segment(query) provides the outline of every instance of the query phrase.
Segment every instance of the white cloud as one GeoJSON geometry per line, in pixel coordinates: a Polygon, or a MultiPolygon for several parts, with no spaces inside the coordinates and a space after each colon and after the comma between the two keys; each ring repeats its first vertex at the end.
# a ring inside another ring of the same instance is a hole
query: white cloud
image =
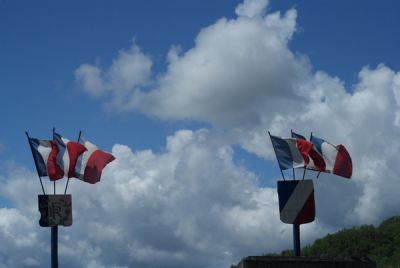
{"type": "Polygon", "coordinates": [[[294,122],[283,120],[281,131],[291,126],[303,130],[305,124],[308,129],[316,130],[318,134],[333,142],[346,144],[352,155],[354,167],[354,175],[352,181],[357,189],[345,195],[345,199],[338,197],[341,201],[350,199],[349,195],[356,195],[355,204],[349,204],[347,209],[353,205],[355,209],[348,212],[348,216],[358,223],[376,223],[388,216],[400,213],[397,207],[391,204],[396,195],[394,190],[400,186],[395,174],[400,171],[395,163],[396,156],[400,145],[396,140],[399,133],[399,129],[396,123],[399,106],[395,98],[398,87],[396,82],[400,75],[383,65],[379,65],[376,69],[363,68],[359,75],[360,80],[354,87],[353,93],[347,92],[340,80],[319,72],[315,74],[309,86],[310,90],[310,97],[306,106],[298,115],[293,114],[294,122]]]}
{"type": "Polygon", "coordinates": [[[1,194],[2,198],[15,199],[13,203],[18,205],[14,208],[0,207],[0,238],[2,242],[0,249],[0,267],[41,267],[40,263],[44,257],[46,257],[45,251],[46,247],[45,236],[38,232],[38,220],[33,220],[37,214],[33,212],[38,206],[31,200],[36,198],[34,194],[28,198],[28,193],[31,193],[33,189],[40,189],[40,186],[28,188],[34,184],[30,181],[33,174],[12,164],[7,169],[11,171],[12,176],[0,176],[0,180],[2,184],[1,194]],[[25,190],[29,188],[29,192],[25,190]]]}
{"type": "Polygon", "coordinates": [[[102,71],[99,67],[88,64],[82,64],[75,72],[75,77],[78,84],[89,94],[94,97],[98,97],[102,96],[108,92],[112,94],[112,100],[111,105],[120,109],[125,109],[120,105],[125,103],[125,98],[130,96],[133,92],[141,87],[146,85],[149,81],[151,73],[152,62],[150,58],[143,53],[137,45],[133,42],[132,47],[128,50],[120,50],[117,57],[106,71],[102,71]]]}
{"type": "MultiPolygon", "coordinates": [[[[221,19],[214,24],[201,30],[196,38],[194,47],[181,55],[176,47],[172,47],[168,55],[169,64],[166,73],[155,75],[158,79],[151,91],[137,89],[137,83],[125,83],[127,77],[142,79],[149,76],[150,68],[144,68],[146,75],[142,75],[135,70],[116,68],[118,62],[129,62],[133,55],[140,54],[140,60],[136,61],[147,67],[151,66],[150,58],[142,54],[134,43],[133,48],[133,53],[121,53],[105,73],[109,74],[111,83],[105,80],[100,88],[109,88],[115,110],[128,110],[137,109],[145,113],[168,119],[183,119],[188,118],[201,120],[220,125],[236,126],[246,124],[253,125],[259,123],[262,116],[273,111],[283,104],[292,106],[299,97],[295,85],[301,82],[308,73],[308,62],[294,55],[287,47],[287,43],[295,30],[296,10],[289,10],[283,16],[278,12],[253,19],[246,17],[240,17],[231,20],[221,19]],[[121,98],[120,90],[124,92],[121,98]]],[[[237,9],[249,8],[260,11],[265,9],[266,1],[247,1],[237,9]]],[[[90,75],[85,76],[83,70],[87,69],[88,65],[84,64],[76,72],[77,79],[82,80],[82,76],[91,82],[90,75]]],[[[83,89],[90,91],[91,87],[81,83],[83,89]]]]}
{"type": "MultiPolygon", "coordinates": [[[[105,169],[101,183],[92,186],[76,180],[70,181],[70,190],[73,196],[73,213],[74,223],[72,227],[60,228],[60,262],[63,266],[74,267],[137,267],[226,267],[242,256],[264,251],[278,250],[290,245],[290,227],[279,223],[275,188],[258,189],[256,176],[244,168],[236,165],[233,160],[233,149],[228,145],[216,140],[211,131],[205,129],[196,131],[182,130],[169,137],[164,152],[157,154],[151,151],[141,151],[133,152],[129,147],[122,145],[114,145],[112,153],[118,158],[105,169]]],[[[36,202],[36,196],[41,190],[35,174],[14,166],[9,168],[9,173],[2,178],[2,196],[9,198],[15,205],[15,209],[1,209],[0,234],[9,237],[4,243],[5,248],[25,248],[16,256],[33,264],[32,258],[37,261],[38,266],[45,266],[49,259],[48,229],[40,228],[37,222],[39,215],[36,202]]],[[[10,260],[14,267],[22,267],[14,255],[10,255],[10,260]]]]}
{"type": "Polygon", "coordinates": [[[265,11],[266,8],[268,4],[268,0],[244,0],[244,2],[236,7],[236,14],[240,16],[245,16],[251,18],[253,18],[257,16],[261,16],[263,11],[265,11]]]}
{"type": "MultiPolygon", "coordinates": [[[[155,153],[150,150],[134,151],[124,145],[114,145],[112,153],[118,158],[105,169],[101,183],[92,186],[76,180],[71,181],[70,190],[73,195],[73,227],[60,228],[60,264],[70,267],[227,267],[243,256],[282,250],[291,246],[291,226],[279,222],[276,188],[258,188],[257,179],[254,174],[234,162],[233,157],[234,152],[229,142],[212,130],[201,129],[196,131],[182,130],[167,138],[165,149],[160,153],[155,153]]],[[[363,150],[383,146],[372,139],[360,148],[356,142],[350,144],[353,155],[366,155],[354,158],[355,177],[350,181],[323,174],[314,182],[316,188],[317,220],[312,224],[302,226],[302,240],[305,244],[320,236],[344,226],[373,222],[398,212],[397,201],[399,183],[396,176],[395,157],[399,145],[387,149],[384,155],[373,156],[363,150]],[[386,181],[377,180],[379,173],[386,181]]],[[[1,208],[0,233],[9,257],[0,259],[0,266],[24,267],[28,265],[45,266],[49,259],[49,230],[38,227],[39,214],[37,210],[36,194],[40,192],[40,186],[34,173],[15,166],[9,166],[7,174],[1,178],[2,185],[1,196],[10,199],[16,208],[1,208]]],[[[385,80],[394,78],[394,73],[382,66],[377,70],[363,70],[364,81],[387,75],[385,80]]],[[[361,83],[360,92],[369,88],[367,84],[361,83]]]]}
{"type": "MultiPolygon", "coordinates": [[[[133,203],[131,218],[140,219],[129,234],[137,240],[132,242],[131,261],[138,261],[149,252],[163,261],[165,256],[170,256],[169,262],[172,266],[184,263],[190,255],[198,266],[217,266],[217,254],[223,253],[227,260],[232,256],[255,254],[259,251],[276,249],[265,244],[266,237],[279,248],[290,230],[278,222],[275,190],[269,188],[257,189],[254,182],[254,175],[232,163],[232,144],[239,144],[248,151],[270,160],[275,158],[265,130],[280,135],[288,135],[291,128],[306,135],[311,131],[333,143],[344,143],[353,157],[354,175],[350,181],[326,175],[315,181],[317,201],[317,222],[304,227],[306,240],[341,227],[365,223],[376,223],[388,216],[400,213],[397,204],[400,168],[397,162],[400,113],[400,74],[382,64],[376,67],[363,67],[359,74],[359,81],[350,88],[345,88],[343,81],[322,71],[313,71],[306,57],[297,55],[287,47],[296,29],[296,10],[290,10],[283,14],[277,12],[264,15],[268,1],[246,1],[235,9],[239,17],[230,20],[222,19],[200,31],[196,38],[194,47],[185,52],[174,46],[168,54],[168,67],[165,73],[157,74],[152,89],[141,90],[139,86],[150,77],[151,60],[134,45],[133,54],[139,54],[148,67],[137,83],[125,83],[124,72],[113,66],[129,57],[129,53],[121,54],[108,70],[109,78],[92,88],[106,88],[113,100],[111,104],[122,110],[136,110],[165,119],[193,119],[211,123],[213,127],[209,130],[179,132],[168,139],[166,152],[158,155],[150,151],[132,153],[126,146],[115,146],[114,151],[125,160],[116,162],[109,174],[117,181],[115,195],[102,193],[99,205],[109,214],[114,206],[129,206],[133,203]],[[149,230],[158,229],[163,241],[174,241],[167,246],[155,243],[156,239],[149,230]],[[134,251],[137,244],[142,244],[142,250],[134,251]],[[201,261],[201,256],[209,260],[208,265],[201,261]]],[[[110,234],[118,235],[126,226],[103,226],[110,234]]],[[[90,91],[90,82],[84,89],[90,91]]],[[[99,74],[105,73],[97,68],[99,74]]]]}
{"type": "Polygon", "coordinates": [[[86,90],[87,93],[94,97],[98,97],[104,94],[106,90],[105,86],[103,84],[104,82],[101,76],[101,70],[97,67],[87,64],[82,64],[75,72],[76,79],[79,84],[81,84],[82,88],[86,90]]]}
{"type": "MultiPolygon", "coordinates": [[[[267,26],[266,21],[250,20],[243,17],[236,20],[228,20],[222,19],[200,32],[196,39],[196,46],[170,63],[167,73],[159,79],[159,87],[149,92],[136,91],[128,106],[162,118],[181,119],[188,118],[197,119],[225,126],[253,124],[259,123],[261,111],[270,111],[278,105],[270,100],[285,99],[290,102],[297,97],[285,98],[296,94],[293,85],[298,80],[306,73],[303,67],[304,61],[297,61],[292,53],[286,49],[287,36],[283,37],[267,26]]],[[[288,15],[281,20],[293,20],[293,16],[288,15]]]]}

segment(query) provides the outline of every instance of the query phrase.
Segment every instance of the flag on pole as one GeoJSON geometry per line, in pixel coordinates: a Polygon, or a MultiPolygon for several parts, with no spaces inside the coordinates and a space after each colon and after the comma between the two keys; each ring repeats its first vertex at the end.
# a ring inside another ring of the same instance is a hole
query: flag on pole
{"type": "MultiPolygon", "coordinates": [[[[309,152],[308,155],[310,159],[308,164],[307,164],[306,168],[316,170],[322,172],[324,172],[326,169],[326,164],[321,154],[319,153],[314,144],[313,143],[312,147],[309,152]]],[[[292,138],[294,138],[306,140],[307,139],[303,136],[299,134],[292,131],[291,132],[292,138]]]]}
{"type": "Polygon", "coordinates": [[[291,137],[297,139],[301,139],[305,140],[307,139],[303,136],[299,134],[292,131],[291,132],[291,137]]]}
{"type": "Polygon", "coordinates": [[[63,137],[59,134],[53,131],[53,137],[54,141],[57,145],[58,150],[56,160],[58,167],[62,170],[63,176],[70,178],[74,176],[75,170],[75,166],[79,156],[83,153],[86,149],[82,144],[75,142],[69,140],[63,137]]]}
{"type": "Polygon", "coordinates": [[[61,169],[57,166],[56,162],[56,158],[58,151],[57,145],[54,141],[46,140],[41,140],[34,138],[29,137],[28,139],[32,150],[33,156],[39,177],[48,176],[50,180],[57,180],[63,178],[63,173],[61,169]]]}
{"type": "Polygon", "coordinates": [[[309,158],[308,156],[310,151],[312,147],[311,143],[305,140],[297,138],[298,139],[292,138],[281,138],[276,136],[270,135],[271,141],[274,148],[277,159],[280,166],[282,170],[303,167],[307,166],[309,162],[309,158]]]}
{"type": "Polygon", "coordinates": [[[325,170],[327,172],[350,179],[352,175],[352,161],[350,156],[346,148],[342,145],[334,145],[318,137],[312,136],[310,141],[314,146],[315,150],[321,155],[326,165],[325,170]]]}
{"type": "Polygon", "coordinates": [[[81,143],[87,150],[83,154],[79,156],[75,168],[75,173],[73,177],[77,178],[89,183],[93,184],[99,181],[101,177],[102,171],[106,165],[114,160],[116,158],[112,154],[108,153],[97,148],[97,146],[90,142],[80,137],[79,143],[81,143]]]}

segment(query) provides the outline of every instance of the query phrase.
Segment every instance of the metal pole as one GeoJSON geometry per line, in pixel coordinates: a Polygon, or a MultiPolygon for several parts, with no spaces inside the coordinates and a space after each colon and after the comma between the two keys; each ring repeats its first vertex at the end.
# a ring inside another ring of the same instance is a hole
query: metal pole
{"type": "MultiPolygon", "coordinates": [[[[293,180],[295,180],[295,168],[291,169],[293,170],[293,180]]],[[[293,132],[291,128],[291,138],[293,138],[293,132]]]]}
{"type": "MultiPolygon", "coordinates": [[[[58,227],[57,225],[51,227],[51,268],[58,268],[58,227]]],[[[56,193],[56,182],[54,179],[54,196],[56,193]]],[[[53,132],[54,134],[54,130],[53,128],[53,132]]]]}
{"type": "Polygon", "coordinates": [[[293,255],[297,257],[299,257],[301,255],[300,252],[300,225],[298,224],[293,224],[293,240],[294,244],[293,255]]]}
{"type": "Polygon", "coordinates": [[[51,268],[58,268],[58,226],[52,226],[51,229],[51,268]]]}
{"type": "Polygon", "coordinates": [[[306,168],[304,168],[303,175],[302,179],[304,180],[306,172],[306,168]]]}

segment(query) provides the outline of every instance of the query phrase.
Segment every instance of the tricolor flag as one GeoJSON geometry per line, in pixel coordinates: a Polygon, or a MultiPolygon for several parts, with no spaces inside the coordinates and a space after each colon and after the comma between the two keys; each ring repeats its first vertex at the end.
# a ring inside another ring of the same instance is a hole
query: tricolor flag
{"type": "Polygon", "coordinates": [[[304,167],[308,165],[309,161],[309,152],[312,148],[312,144],[304,139],[296,138],[298,139],[292,138],[286,138],[286,139],[275,136],[270,135],[271,141],[279,164],[281,169],[283,170],[295,168],[304,167]]]}
{"type": "Polygon", "coordinates": [[[322,157],[326,165],[325,170],[326,171],[334,174],[340,176],[347,178],[351,178],[352,174],[352,161],[350,156],[348,152],[344,146],[340,144],[336,146],[331,144],[323,139],[313,136],[312,135],[310,140],[316,150],[322,157]]]}
{"type": "Polygon", "coordinates": [[[63,176],[70,178],[74,176],[75,170],[75,166],[79,156],[83,153],[86,149],[82,144],[75,142],[69,140],[63,137],[59,134],[53,131],[53,139],[57,145],[58,149],[56,160],[58,166],[62,172],[63,176]]]}
{"type": "Polygon", "coordinates": [[[50,180],[57,180],[62,178],[63,174],[62,170],[58,167],[56,163],[56,159],[58,151],[57,145],[56,145],[55,141],[45,140],[41,140],[33,138],[28,137],[28,139],[32,152],[35,164],[39,177],[48,176],[50,180]]]}
{"type": "Polygon", "coordinates": [[[103,168],[109,163],[116,158],[111,154],[98,149],[97,146],[88,141],[86,141],[81,136],[79,141],[87,150],[83,154],[79,156],[75,168],[75,172],[74,177],[82,180],[89,183],[93,184],[100,181],[101,176],[103,168]]]}
{"type": "MultiPolygon", "coordinates": [[[[313,145],[308,154],[309,158],[310,158],[309,162],[306,167],[306,168],[316,170],[322,172],[326,171],[326,165],[324,160],[322,156],[318,150],[316,149],[315,145],[313,145]]],[[[303,136],[299,134],[292,131],[291,130],[291,134],[292,138],[294,138],[306,140],[307,139],[303,136]]]]}

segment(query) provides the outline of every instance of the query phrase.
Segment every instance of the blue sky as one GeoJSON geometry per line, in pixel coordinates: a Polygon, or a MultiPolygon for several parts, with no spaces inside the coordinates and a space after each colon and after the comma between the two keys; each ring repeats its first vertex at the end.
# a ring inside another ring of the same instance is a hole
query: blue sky
{"type": "MultiPolygon", "coordinates": [[[[181,45],[184,51],[192,47],[194,38],[200,30],[222,17],[231,18],[235,15],[233,7],[241,1],[227,3],[208,1],[171,1],[165,4],[159,1],[117,2],[101,1],[96,3],[73,1],[66,3],[55,3],[48,1],[29,3],[22,1],[2,1],[1,27],[2,39],[0,52],[2,61],[1,69],[2,77],[1,86],[7,93],[2,95],[2,108],[9,112],[3,114],[3,125],[14,126],[2,134],[1,139],[9,155],[15,155],[15,161],[26,161],[25,153],[15,136],[23,136],[24,130],[43,137],[48,135],[48,130],[53,126],[71,136],[81,129],[85,132],[95,131],[96,138],[110,147],[113,143],[123,143],[137,147],[158,149],[163,144],[165,136],[182,127],[192,127],[192,122],[164,122],[153,118],[143,117],[137,113],[110,115],[105,112],[101,104],[80,93],[74,81],[73,71],[83,62],[99,61],[99,65],[108,65],[120,49],[129,48],[132,38],[155,60],[154,73],[165,70],[165,56],[171,45],[181,45]]],[[[400,42],[397,27],[400,19],[396,15],[397,1],[384,1],[380,3],[365,3],[361,1],[337,1],[333,3],[319,3],[315,1],[271,1],[269,11],[286,10],[293,7],[298,10],[298,31],[288,46],[296,53],[302,53],[309,57],[314,69],[323,70],[334,76],[338,76],[351,90],[361,66],[375,66],[381,62],[395,70],[399,68],[399,56],[395,52],[400,42]]]]}
{"type": "MultiPolygon", "coordinates": [[[[4,91],[0,105],[7,113],[3,113],[2,123],[12,127],[2,133],[0,138],[10,158],[25,164],[28,160],[22,143],[14,137],[22,137],[25,129],[34,135],[45,137],[52,126],[72,136],[81,129],[90,136],[93,130],[97,140],[109,147],[115,143],[124,143],[135,147],[159,149],[166,135],[181,127],[191,126],[192,122],[163,122],[153,118],[144,117],[137,113],[124,114],[116,116],[105,113],[101,104],[81,94],[74,81],[73,71],[83,62],[99,61],[100,65],[108,65],[119,49],[129,48],[132,38],[155,60],[155,72],[165,70],[165,56],[171,45],[181,45],[184,51],[192,47],[194,38],[200,29],[211,24],[221,17],[233,18],[234,8],[240,1],[233,1],[228,4],[221,1],[170,1],[166,3],[158,1],[120,1],[113,3],[108,1],[90,2],[72,1],[68,3],[9,1],[2,1],[1,18],[1,58],[3,63],[0,67],[2,75],[1,84],[4,91]]],[[[337,1],[323,4],[316,1],[272,1],[269,9],[275,11],[295,7],[298,11],[298,31],[289,45],[294,52],[305,54],[309,57],[314,68],[324,70],[344,81],[349,87],[356,81],[361,66],[375,66],[382,62],[394,69],[399,69],[399,56],[395,52],[400,42],[397,27],[400,19],[396,15],[397,1],[383,1],[379,3],[366,3],[362,1],[337,1]]]]}
{"type": "Polygon", "coordinates": [[[74,199],[74,227],[62,234],[60,241],[65,247],[60,259],[70,267],[130,267],[134,265],[157,268],[164,262],[170,267],[227,267],[244,256],[290,248],[290,228],[279,223],[275,182],[280,175],[265,130],[281,135],[288,135],[291,127],[307,136],[311,130],[334,143],[344,143],[352,155],[355,168],[354,179],[346,181],[327,175],[316,181],[317,221],[304,230],[304,241],[309,242],[321,235],[349,226],[365,223],[376,223],[388,216],[398,214],[395,189],[400,186],[396,175],[399,171],[395,163],[400,117],[400,66],[399,3],[395,1],[276,1],[255,0],[241,1],[71,1],[65,2],[0,0],[0,102],[2,129],[0,136],[0,178],[4,186],[0,194],[4,223],[0,225],[0,235],[5,238],[9,224],[22,221],[20,233],[32,238],[22,246],[6,238],[0,253],[12,256],[8,259],[0,258],[1,265],[15,267],[42,266],[41,256],[47,259],[45,231],[29,218],[39,217],[33,205],[40,190],[24,131],[38,138],[49,138],[53,127],[70,139],[75,139],[81,129],[86,138],[116,156],[117,160],[108,167],[101,183],[90,187],[74,180],[70,189],[74,199]],[[109,237],[80,233],[78,229],[90,229],[94,226],[109,230],[109,237]],[[120,222],[112,221],[108,204],[125,213],[120,222]],[[122,198],[116,204],[106,199],[108,191],[122,198]],[[155,263],[146,263],[146,254],[156,256],[155,263]],[[80,216],[91,210],[96,221],[80,216]],[[73,252],[74,241],[83,247],[81,252],[73,252]],[[261,233],[269,242],[255,239],[261,233]],[[119,249],[128,242],[130,249],[119,249]],[[30,244],[35,242],[42,246],[35,248],[30,244]],[[228,189],[225,195],[217,194],[228,189]]]}

